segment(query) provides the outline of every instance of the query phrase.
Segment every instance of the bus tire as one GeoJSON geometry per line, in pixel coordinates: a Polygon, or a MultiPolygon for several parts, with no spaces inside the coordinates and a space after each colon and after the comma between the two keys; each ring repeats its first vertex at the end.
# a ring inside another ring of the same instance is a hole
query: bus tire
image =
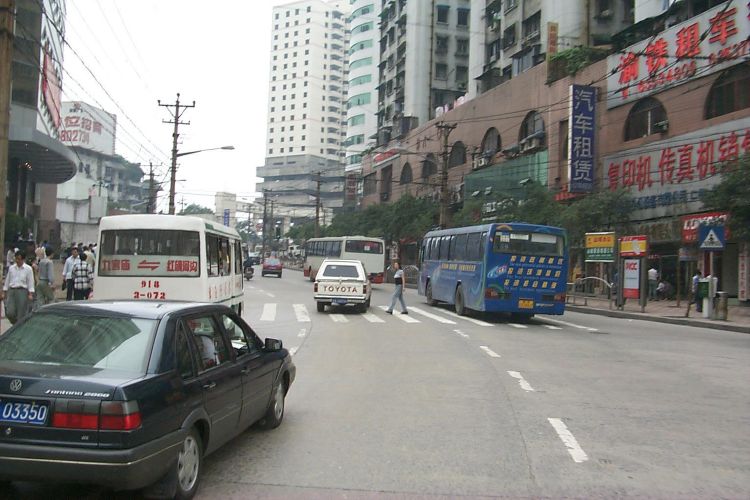
{"type": "Polygon", "coordinates": [[[456,314],[462,316],[466,314],[466,309],[464,301],[464,297],[462,287],[461,285],[458,285],[456,289],[455,296],[454,306],[456,314]]]}
{"type": "Polygon", "coordinates": [[[317,312],[321,313],[325,311],[325,303],[321,302],[318,302],[316,303],[317,307],[317,312]]]}
{"type": "Polygon", "coordinates": [[[433,299],[433,296],[432,285],[430,281],[427,282],[426,291],[426,300],[427,304],[431,306],[435,306],[437,303],[437,301],[433,299]]]}

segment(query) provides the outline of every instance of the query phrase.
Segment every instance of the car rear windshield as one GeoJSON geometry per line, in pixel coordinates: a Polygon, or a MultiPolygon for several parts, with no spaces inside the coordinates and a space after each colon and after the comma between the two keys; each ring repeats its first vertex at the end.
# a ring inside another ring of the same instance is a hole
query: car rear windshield
{"type": "Polygon", "coordinates": [[[280,264],[280,262],[278,259],[274,258],[270,258],[265,261],[267,265],[275,266],[280,264]]]}
{"type": "Polygon", "coordinates": [[[140,375],[145,373],[151,349],[152,339],[157,324],[156,320],[125,317],[112,317],[90,316],[56,313],[37,313],[0,338],[0,361],[10,361],[34,363],[45,363],[57,365],[82,366],[101,369],[118,370],[140,375]]]}
{"type": "Polygon", "coordinates": [[[347,278],[359,278],[358,268],[354,265],[329,265],[324,268],[323,275],[324,277],[347,278]]]}

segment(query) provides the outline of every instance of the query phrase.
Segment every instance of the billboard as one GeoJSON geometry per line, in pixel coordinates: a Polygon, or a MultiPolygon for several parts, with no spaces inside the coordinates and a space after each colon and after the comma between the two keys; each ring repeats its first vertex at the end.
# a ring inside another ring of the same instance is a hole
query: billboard
{"type": "Polygon", "coordinates": [[[719,5],[612,55],[607,58],[607,107],[612,108],[725,69],[742,61],[750,52],[750,4],[745,0],[733,0],[727,4],[719,5]]]}
{"type": "MultiPolygon", "coordinates": [[[[695,243],[698,241],[698,228],[704,223],[710,223],[710,222],[726,224],[729,214],[726,212],[709,212],[705,213],[685,216],[682,217],[682,242],[686,244],[695,243]]],[[[728,230],[725,233],[728,240],[730,236],[728,230]]]]}
{"type": "Polygon", "coordinates": [[[60,141],[69,146],[75,146],[98,152],[107,155],[114,155],[115,149],[116,127],[116,116],[103,110],[80,101],[62,102],[62,116],[60,134],[60,141]]]}
{"type": "Polygon", "coordinates": [[[596,123],[595,122],[597,93],[596,86],[570,85],[570,100],[568,146],[568,192],[585,193],[592,192],[594,188],[595,144],[596,123]]]}
{"type": "Polygon", "coordinates": [[[625,259],[623,266],[624,271],[623,290],[623,297],[626,298],[639,299],[640,283],[640,259],[625,259]]]}
{"type": "Polygon", "coordinates": [[[44,0],[37,2],[44,12],[41,23],[41,34],[39,42],[41,46],[41,71],[38,97],[39,109],[37,116],[37,130],[57,139],[61,121],[62,69],[63,53],[63,34],[65,30],[65,4],[63,0],[44,0]]]}
{"type": "Polygon", "coordinates": [[[585,238],[585,262],[614,262],[615,232],[599,232],[597,233],[586,233],[585,238]]]}
{"type": "Polygon", "coordinates": [[[620,238],[620,255],[623,257],[646,257],[648,249],[647,240],[647,236],[643,235],[637,235],[635,236],[627,236],[620,238]]]}

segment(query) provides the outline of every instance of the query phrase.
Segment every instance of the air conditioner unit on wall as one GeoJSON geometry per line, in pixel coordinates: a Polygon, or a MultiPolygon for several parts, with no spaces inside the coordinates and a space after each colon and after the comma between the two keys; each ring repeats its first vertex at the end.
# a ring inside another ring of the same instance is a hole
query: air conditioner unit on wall
{"type": "Polygon", "coordinates": [[[532,137],[534,138],[529,138],[524,142],[523,142],[521,150],[524,152],[535,150],[542,147],[542,137],[532,137]]]}

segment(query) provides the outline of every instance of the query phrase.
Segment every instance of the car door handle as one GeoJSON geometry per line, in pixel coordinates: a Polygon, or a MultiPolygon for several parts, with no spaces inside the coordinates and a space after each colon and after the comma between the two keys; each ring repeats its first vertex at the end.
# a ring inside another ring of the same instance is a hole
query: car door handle
{"type": "Polygon", "coordinates": [[[207,390],[213,389],[215,388],[217,384],[214,382],[212,381],[203,385],[203,388],[207,390]]]}

